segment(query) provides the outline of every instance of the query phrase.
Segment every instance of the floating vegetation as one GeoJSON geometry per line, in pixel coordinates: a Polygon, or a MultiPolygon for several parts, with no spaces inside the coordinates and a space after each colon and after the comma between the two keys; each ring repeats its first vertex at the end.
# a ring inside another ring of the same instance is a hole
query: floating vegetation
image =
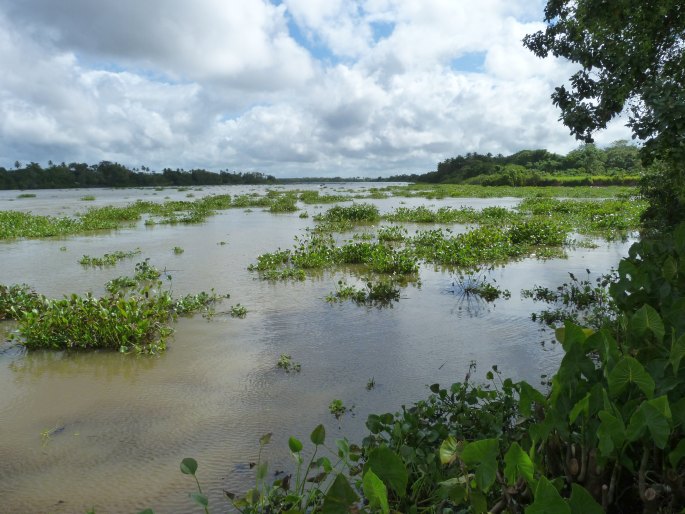
{"type": "Polygon", "coordinates": [[[179,255],[184,253],[184,249],[183,248],[179,246],[175,246],[172,250],[175,255],[179,255]]]}
{"type": "Polygon", "coordinates": [[[81,201],[95,201],[96,199],[97,198],[93,195],[85,195],[80,198],[81,201]]]}
{"type": "Polygon", "coordinates": [[[16,196],[20,199],[30,198],[34,198],[38,195],[31,193],[22,193],[16,196]]]}
{"type": "Polygon", "coordinates": [[[345,201],[349,201],[352,199],[350,197],[341,195],[322,195],[317,191],[312,191],[308,190],[300,193],[299,199],[302,203],[311,205],[312,204],[324,204],[341,202],[345,201]]]}
{"type": "Polygon", "coordinates": [[[84,255],[82,257],[78,262],[85,267],[107,267],[116,265],[121,260],[141,254],[140,248],[135,250],[126,252],[124,251],[116,251],[112,253],[107,253],[100,257],[95,257],[84,255]]]}
{"type": "Polygon", "coordinates": [[[26,284],[12,285],[9,286],[0,284],[0,320],[17,319],[20,317],[22,312],[38,309],[42,303],[42,297],[32,288],[26,284]]]}
{"type": "Polygon", "coordinates": [[[566,282],[554,289],[538,286],[521,291],[522,298],[530,298],[534,301],[548,304],[549,308],[531,315],[533,321],[538,321],[551,327],[558,327],[567,322],[579,324],[596,328],[609,325],[616,318],[617,308],[609,293],[609,286],[616,280],[613,274],[598,276],[593,282],[590,278],[591,274],[590,270],[586,269],[587,276],[582,279],[577,278],[574,274],[569,272],[570,281],[566,282]]]}
{"type": "Polygon", "coordinates": [[[277,363],[277,367],[284,370],[286,373],[290,373],[292,371],[297,372],[301,372],[301,364],[293,361],[291,355],[281,354],[279,358],[277,363]]]}
{"type": "Polygon", "coordinates": [[[105,206],[89,209],[72,217],[45,216],[16,211],[0,211],[0,239],[21,238],[35,238],[81,234],[101,230],[112,230],[138,222],[146,214],[145,225],[149,226],[161,224],[189,224],[202,223],[217,211],[232,208],[265,207],[274,212],[290,212],[297,210],[295,194],[276,193],[270,196],[250,195],[237,196],[232,199],[230,195],[213,195],[192,201],[169,200],[162,203],[140,200],[124,207],[105,206]]]}
{"type": "Polygon", "coordinates": [[[400,289],[393,280],[381,279],[375,282],[370,280],[365,283],[365,287],[361,288],[351,285],[341,280],[338,283],[336,291],[326,296],[325,300],[330,303],[335,303],[350,300],[359,305],[364,305],[387,306],[400,300],[400,289]]]}
{"type": "Polygon", "coordinates": [[[136,266],[135,279],[128,279],[125,287],[108,287],[109,295],[98,298],[89,293],[83,296],[73,294],[60,299],[51,299],[38,294],[27,286],[0,286],[0,315],[4,319],[17,319],[18,325],[16,339],[28,349],[49,349],[58,350],[81,349],[108,349],[122,352],[155,353],[165,349],[167,339],[173,332],[170,324],[179,315],[191,314],[209,308],[222,298],[213,292],[185,296],[175,300],[169,291],[162,289],[162,281],[152,279],[161,273],[145,261],[136,266]]]}
{"type": "Polygon", "coordinates": [[[310,218],[309,217],[309,215],[307,211],[304,211],[300,213],[299,218],[304,219],[310,218]]]}
{"type": "Polygon", "coordinates": [[[274,199],[269,207],[269,211],[273,213],[295,212],[295,211],[299,210],[296,204],[298,198],[293,194],[289,194],[287,195],[279,196],[274,199]]]}
{"type": "Polygon", "coordinates": [[[337,419],[339,419],[346,414],[349,410],[340,399],[335,399],[330,402],[329,407],[329,412],[337,419]]]}
{"type": "Polygon", "coordinates": [[[231,317],[236,318],[245,318],[248,312],[247,308],[239,303],[230,308],[230,313],[231,317]]]}
{"type": "Polygon", "coordinates": [[[350,206],[336,206],[330,209],[325,213],[314,216],[315,221],[328,222],[339,222],[372,223],[380,220],[380,214],[378,209],[375,205],[362,203],[356,203],[350,206]]]}
{"type": "Polygon", "coordinates": [[[375,379],[376,378],[372,377],[367,381],[366,388],[366,390],[370,391],[370,390],[374,389],[376,385],[375,379]]]}

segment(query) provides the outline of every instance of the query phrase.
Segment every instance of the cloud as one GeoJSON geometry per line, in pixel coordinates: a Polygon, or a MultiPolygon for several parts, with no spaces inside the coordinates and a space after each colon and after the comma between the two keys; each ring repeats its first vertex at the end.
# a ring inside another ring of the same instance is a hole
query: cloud
{"type": "MultiPolygon", "coordinates": [[[[200,0],[100,1],[0,0],[0,65],[5,72],[0,78],[0,164],[7,166],[15,161],[93,161],[108,159],[138,166],[257,170],[280,175],[372,175],[433,170],[439,160],[469,151],[508,153],[529,147],[565,152],[578,145],[560,123],[549,98],[554,86],[566,80],[574,68],[561,61],[537,59],[521,45],[521,37],[544,26],[533,19],[530,1],[483,0],[477,3],[446,0],[284,0],[278,5],[264,1],[200,0]]],[[[629,132],[616,122],[604,138],[628,138],[629,132]]]]}

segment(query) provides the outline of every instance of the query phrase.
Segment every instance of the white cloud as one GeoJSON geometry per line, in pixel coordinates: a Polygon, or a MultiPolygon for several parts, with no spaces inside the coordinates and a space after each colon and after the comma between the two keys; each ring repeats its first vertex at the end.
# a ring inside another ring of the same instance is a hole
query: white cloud
{"type": "MultiPolygon", "coordinates": [[[[564,62],[537,59],[521,45],[522,36],[543,26],[531,19],[530,1],[482,0],[478,3],[450,0],[284,0],[280,6],[261,0],[132,1],[46,0],[0,1],[0,66],[7,71],[0,76],[0,165],[21,161],[117,160],[132,165],[252,169],[278,174],[357,175],[430,170],[441,159],[469,151],[510,153],[527,147],[566,152],[577,144],[560,123],[549,98],[554,86],[566,80],[573,68],[564,62]],[[455,61],[466,55],[483,56],[481,68],[459,69],[455,61]]],[[[626,129],[615,123],[600,141],[629,137],[626,129]]]]}

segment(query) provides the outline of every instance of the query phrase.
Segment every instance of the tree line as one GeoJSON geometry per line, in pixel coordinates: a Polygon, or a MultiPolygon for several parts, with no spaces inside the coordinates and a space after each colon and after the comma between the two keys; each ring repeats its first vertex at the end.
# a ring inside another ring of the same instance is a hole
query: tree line
{"type": "Polygon", "coordinates": [[[131,169],[121,164],[108,161],[103,161],[94,165],[73,162],[56,164],[51,162],[44,168],[40,164],[33,162],[23,166],[17,161],[13,170],[0,167],[0,189],[44,189],[67,188],[116,187],[150,187],[183,186],[250,184],[267,184],[276,182],[276,177],[259,172],[231,172],[227,171],[213,172],[202,169],[185,170],[165,168],[161,173],[152,171],[143,165],[140,169],[131,169]]]}
{"type": "Polygon", "coordinates": [[[644,170],[639,148],[624,140],[618,140],[603,150],[592,143],[583,144],[565,155],[557,154],[544,149],[530,150],[523,150],[507,156],[501,155],[471,153],[449,158],[437,164],[436,171],[423,174],[397,175],[391,178],[397,180],[432,183],[461,183],[487,185],[508,185],[512,186],[531,185],[586,185],[635,184],[644,170]]]}

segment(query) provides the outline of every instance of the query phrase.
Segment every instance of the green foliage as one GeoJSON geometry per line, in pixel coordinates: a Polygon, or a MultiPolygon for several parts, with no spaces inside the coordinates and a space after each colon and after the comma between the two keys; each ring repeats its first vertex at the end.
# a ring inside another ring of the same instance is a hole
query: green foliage
{"type": "Polygon", "coordinates": [[[273,213],[294,212],[298,210],[298,208],[296,204],[297,200],[297,196],[290,194],[275,197],[268,210],[273,213]]]}
{"type": "Polygon", "coordinates": [[[578,324],[583,324],[597,329],[613,324],[618,314],[615,303],[609,294],[608,286],[616,278],[611,275],[597,277],[594,282],[590,280],[591,270],[587,269],[587,278],[581,279],[577,278],[573,273],[569,273],[570,281],[566,282],[554,289],[538,286],[522,291],[522,297],[531,298],[535,301],[547,303],[550,307],[538,313],[533,313],[532,317],[534,321],[538,320],[550,326],[557,326],[569,321],[578,324]]]}
{"type": "Polygon", "coordinates": [[[371,204],[355,204],[348,206],[336,206],[330,209],[323,214],[318,215],[313,218],[317,221],[328,222],[342,222],[346,221],[358,223],[372,223],[380,220],[380,215],[377,207],[371,204]]]}
{"type": "Polygon", "coordinates": [[[182,247],[178,246],[174,246],[172,250],[175,255],[179,255],[183,253],[184,253],[184,249],[182,247]]]}
{"type": "Polygon", "coordinates": [[[95,257],[84,255],[82,257],[78,262],[85,267],[108,267],[116,265],[121,260],[132,257],[141,253],[140,248],[132,251],[117,251],[110,253],[106,253],[101,257],[95,257]]]}
{"type": "Polygon", "coordinates": [[[42,296],[37,293],[29,286],[25,284],[8,286],[0,284],[0,320],[15,319],[19,319],[23,312],[31,311],[40,308],[43,302],[42,296]]]}
{"type": "Polygon", "coordinates": [[[351,199],[349,197],[340,195],[322,195],[317,191],[313,191],[310,190],[301,192],[299,196],[299,200],[305,204],[311,205],[312,204],[322,204],[335,203],[343,201],[348,201],[351,199]]]}
{"type": "Polygon", "coordinates": [[[39,295],[26,286],[0,286],[0,319],[12,318],[18,321],[16,339],[28,349],[76,350],[85,349],[106,349],[124,352],[153,353],[166,349],[166,341],[173,332],[170,323],[179,315],[188,315],[210,307],[221,299],[214,293],[201,293],[174,299],[168,291],[162,289],[158,271],[146,261],[137,265],[135,278],[121,277],[107,284],[110,295],[98,298],[89,293],[83,296],[73,294],[60,299],[52,299],[39,295]]]}
{"type": "Polygon", "coordinates": [[[338,419],[345,415],[349,410],[340,399],[335,399],[330,402],[329,407],[329,412],[337,419],[338,419]]]}
{"type": "Polygon", "coordinates": [[[231,306],[230,313],[231,317],[238,318],[245,318],[248,312],[247,308],[239,303],[238,304],[231,306]]]}
{"type": "Polygon", "coordinates": [[[339,281],[335,292],[329,294],[325,298],[327,302],[332,303],[350,300],[359,305],[372,305],[380,307],[389,306],[394,302],[398,301],[400,296],[400,291],[396,284],[391,280],[385,279],[381,279],[375,282],[370,280],[366,282],[365,288],[360,288],[350,285],[343,281],[339,281]]]}
{"type": "Polygon", "coordinates": [[[301,364],[293,361],[291,356],[287,354],[281,354],[278,360],[277,365],[278,368],[283,369],[286,373],[290,373],[291,371],[300,372],[301,370],[301,364]]]}

